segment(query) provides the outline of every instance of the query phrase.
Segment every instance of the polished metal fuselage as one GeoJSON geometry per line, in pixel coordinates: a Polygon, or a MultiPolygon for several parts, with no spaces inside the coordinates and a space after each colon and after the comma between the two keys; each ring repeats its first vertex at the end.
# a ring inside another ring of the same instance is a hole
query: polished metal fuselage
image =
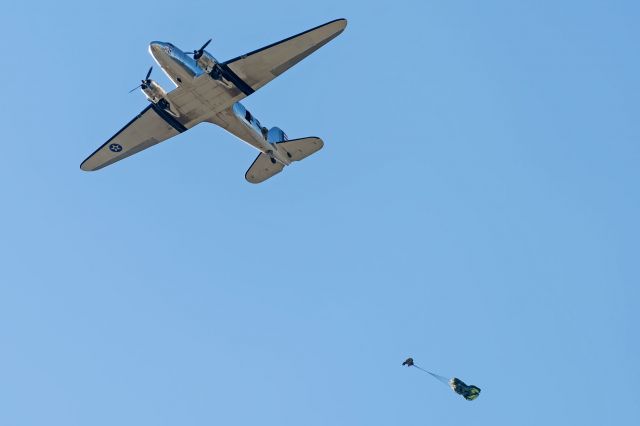
{"type": "MultiPolygon", "coordinates": [[[[220,126],[260,151],[269,155],[278,162],[288,165],[290,161],[282,150],[278,149],[277,144],[269,142],[267,136],[268,130],[251,114],[247,110],[240,102],[233,102],[234,93],[238,91],[226,81],[215,81],[223,89],[229,93],[230,104],[212,107],[206,103],[206,99],[202,99],[202,108],[200,121],[209,121],[216,124],[227,123],[220,126]],[[210,117],[205,116],[210,113],[210,117]]],[[[149,52],[167,76],[175,85],[184,90],[192,90],[197,97],[197,81],[203,78],[211,78],[201,69],[196,60],[172,44],[164,42],[154,41],[149,44],[149,52]]],[[[177,111],[179,116],[183,117],[185,111],[177,111]]],[[[188,127],[188,123],[183,123],[188,127]]]]}
{"type": "Polygon", "coordinates": [[[155,41],[150,43],[149,48],[149,52],[171,81],[177,86],[179,86],[200,75],[203,74],[203,70],[199,67],[194,59],[172,44],[164,42],[155,41]]]}

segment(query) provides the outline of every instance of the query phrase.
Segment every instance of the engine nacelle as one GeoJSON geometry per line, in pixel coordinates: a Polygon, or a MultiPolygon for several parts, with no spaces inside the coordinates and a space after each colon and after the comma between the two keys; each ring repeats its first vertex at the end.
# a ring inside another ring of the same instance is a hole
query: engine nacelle
{"type": "Polygon", "coordinates": [[[267,136],[267,141],[270,143],[274,143],[283,142],[288,140],[288,137],[285,132],[278,127],[273,127],[268,131],[267,136]]]}
{"type": "Polygon", "coordinates": [[[197,64],[203,71],[211,76],[215,80],[222,84],[226,87],[230,89],[234,88],[233,84],[223,77],[220,67],[218,65],[218,61],[211,55],[208,52],[204,51],[201,57],[198,57],[197,64]]]}
{"type": "Polygon", "coordinates": [[[162,99],[166,97],[167,93],[159,84],[152,80],[150,80],[149,83],[142,86],[142,89],[149,101],[154,103],[158,103],[162,99]]]}
{"type": "Polygon", "coordinates": [[[218,62],[217,61],[213,56],[208,53],[209,52],[204,51],[201,57],[197,59],[197,64],[201,69],[207,73],[210,73],[215,67],[218,62]]]}
{"type": "Polygon", "coordinates": [[[142,86],[142,90],[149,101],[157,105],[171,114],[176,117],[180,116],[179,112],[174,108],[170,104],[166,99],[167,93],[157,82],[151,80],[142,86]]]}

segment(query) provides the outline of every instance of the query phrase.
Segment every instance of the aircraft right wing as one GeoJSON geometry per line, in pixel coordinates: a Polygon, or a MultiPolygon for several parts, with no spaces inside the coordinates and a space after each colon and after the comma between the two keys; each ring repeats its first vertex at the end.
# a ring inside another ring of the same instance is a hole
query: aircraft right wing
{"type": "Polygon", "coordinates": [[[347,19],[338,19],[293,36],[278,42],[230,60],[221,65],[222,72],[225,77],[232,81],[247,95],[260,88],[342,33],[347,25],[347,19]]]}

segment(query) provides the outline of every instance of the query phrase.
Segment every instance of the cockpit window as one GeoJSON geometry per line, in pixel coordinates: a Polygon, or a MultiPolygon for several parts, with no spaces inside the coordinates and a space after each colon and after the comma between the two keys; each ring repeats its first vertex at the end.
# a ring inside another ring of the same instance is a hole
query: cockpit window
{"type": "Polygon", "coordinates": [[[246,109],[245,115],[245,119],[249,122],[251,122],[252,118],[252,117],[251,113],[247,110],[246,109]]]}

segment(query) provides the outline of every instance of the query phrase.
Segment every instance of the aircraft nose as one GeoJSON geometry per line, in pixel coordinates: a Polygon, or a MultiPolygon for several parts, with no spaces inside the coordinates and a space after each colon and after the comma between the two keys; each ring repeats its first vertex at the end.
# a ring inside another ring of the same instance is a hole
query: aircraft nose
{"type": "Polygon", "coordinates": [[[155,57],[166,48],[166,43],[158,41],[152,41],[149,45],[149,50],[151,54],[155,57]]]}

